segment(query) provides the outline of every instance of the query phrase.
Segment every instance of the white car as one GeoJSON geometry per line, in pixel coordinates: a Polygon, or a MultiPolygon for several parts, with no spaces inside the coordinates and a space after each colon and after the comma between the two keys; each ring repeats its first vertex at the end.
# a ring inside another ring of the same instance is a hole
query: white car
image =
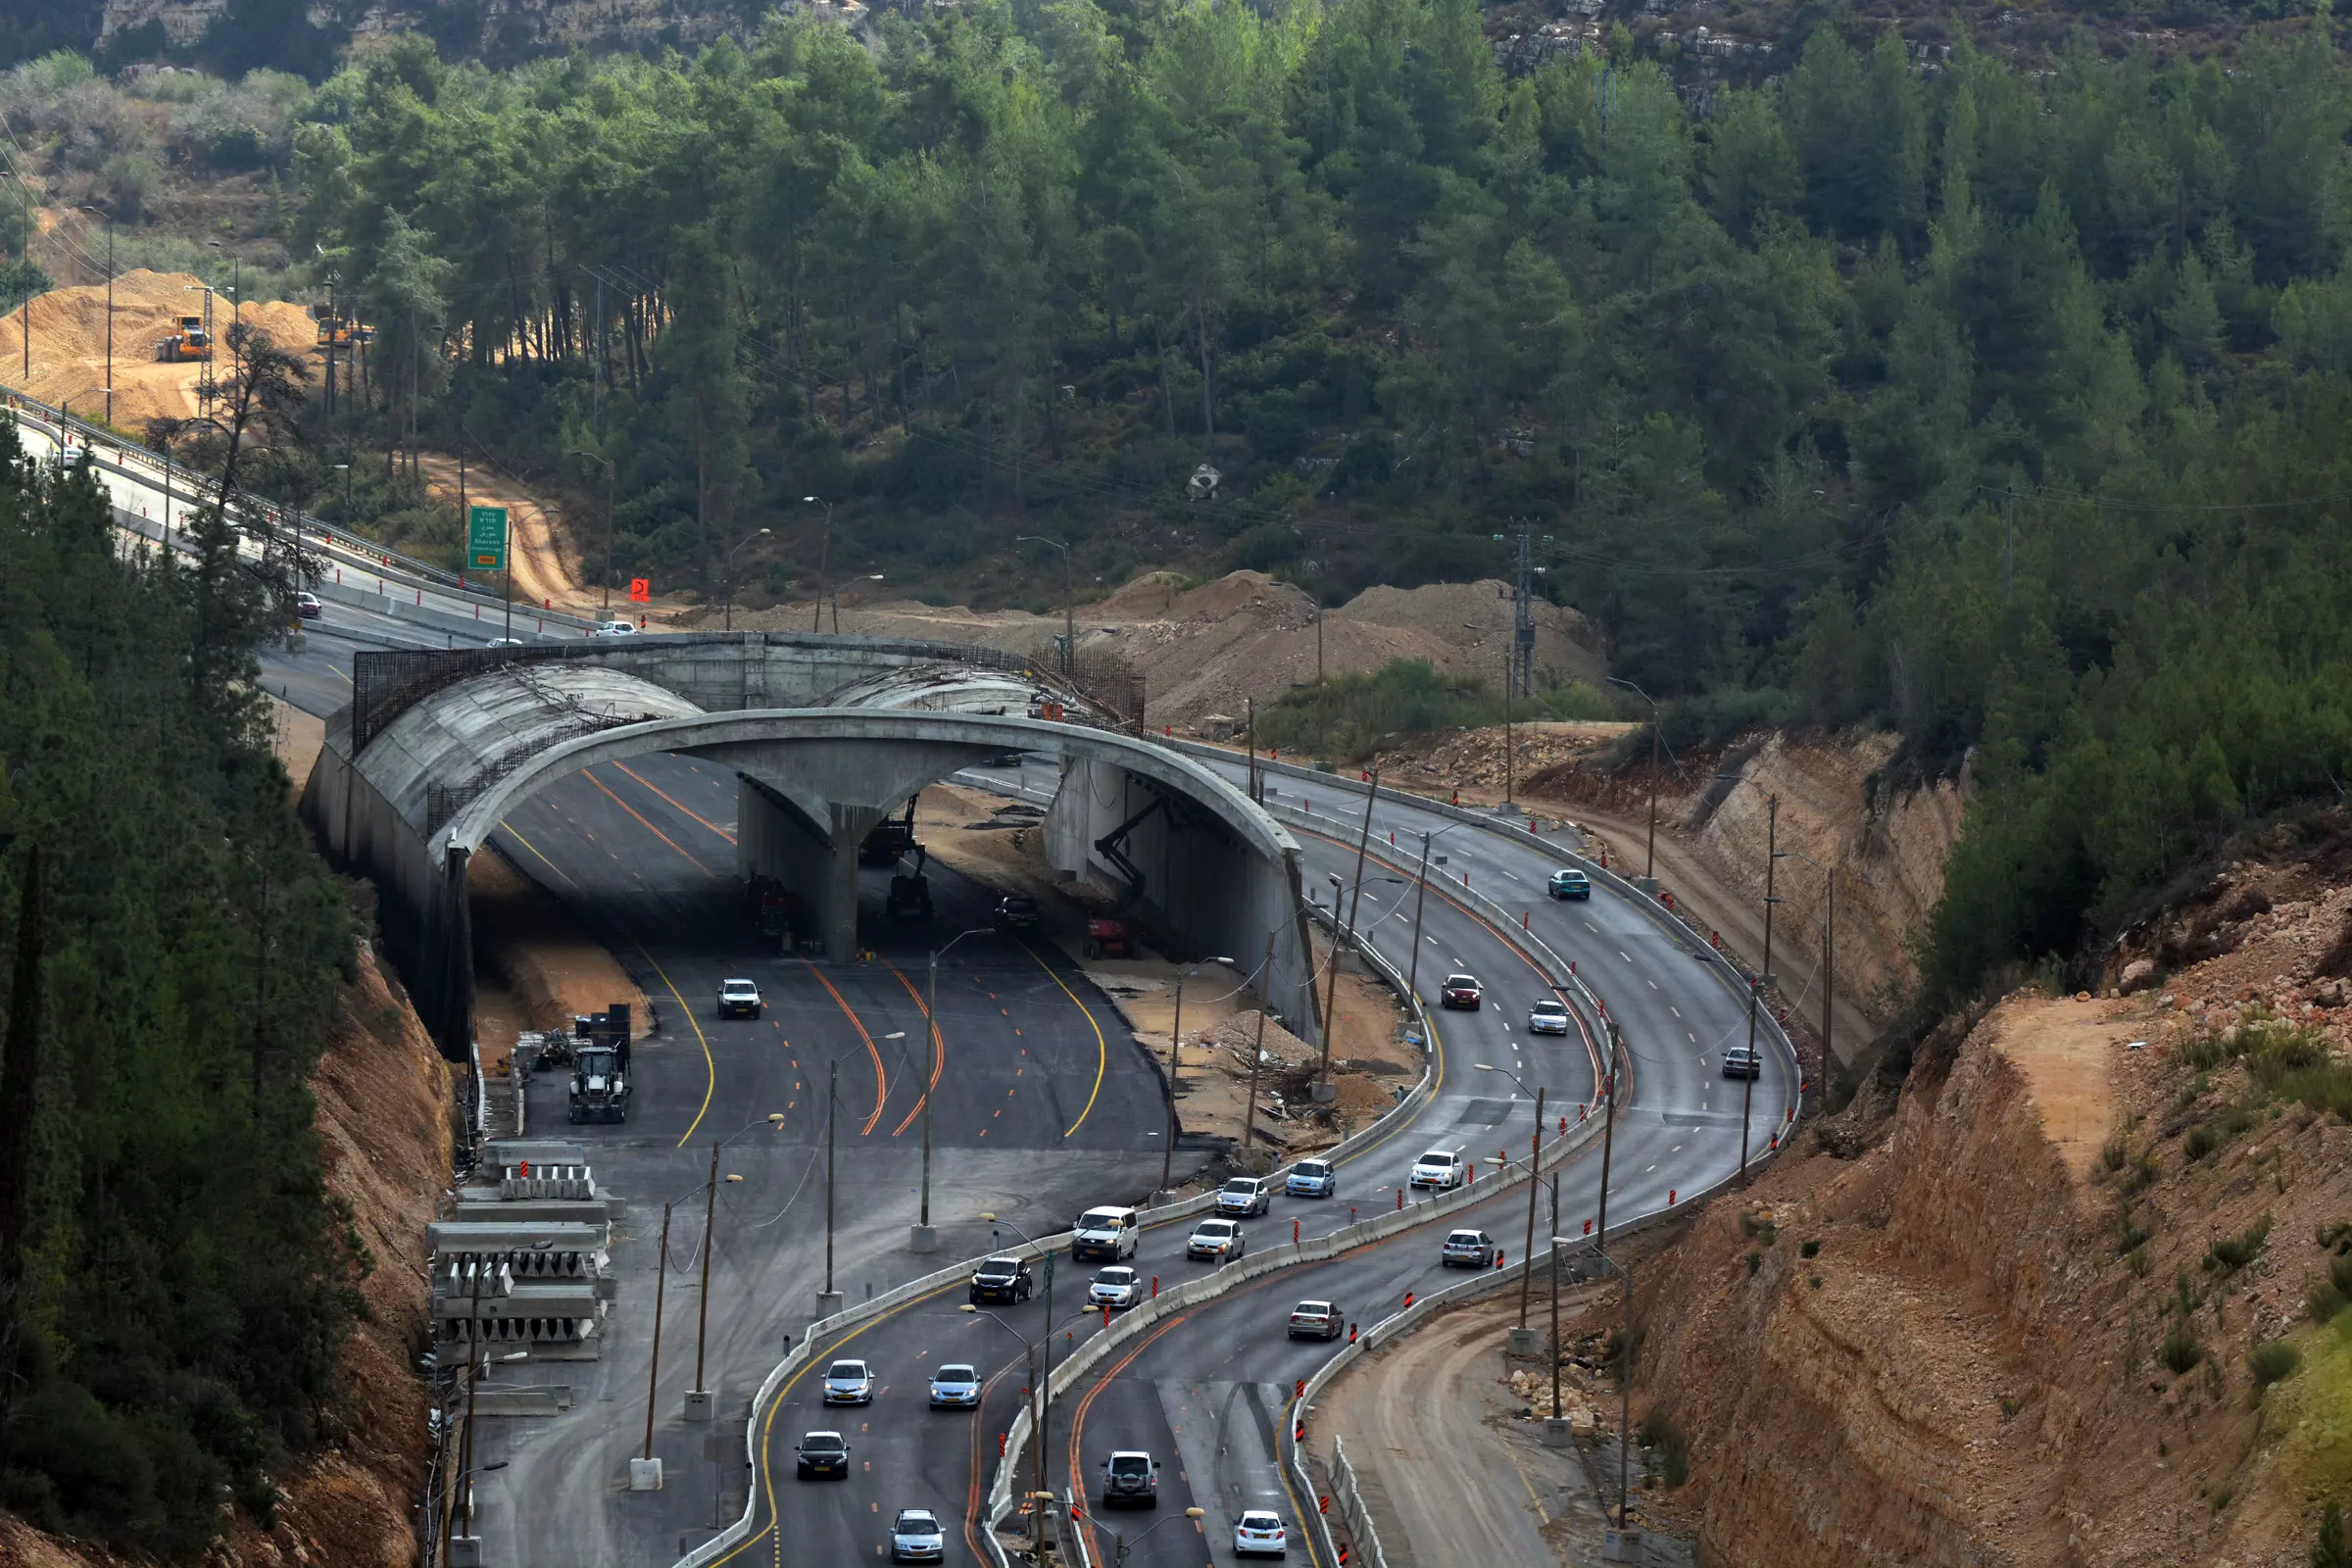
{"type": "Polygon", "coordinates": [[[634,623],[625,619],[614,619],[598,623],[592,635],[604,637],[621,637],[637,635],[638,629],[634,623]]]}
{"type": "Polygon", "coordinates": [[[895,1562],[939,1562],[944,1558],[945,1533],[936,1515],[930,1509],[902,1509],[894,1520],[891,1559],[895,1562]]]}
{"type": "Polygon", "coordinates": [[[1233,1548],[1236,1556],[1263,1555],[1281,1557],[1287,1554],[1286,1531],[1280,1516],[1268,1510],[1251,1509],[1244,1511],[1235,1527],[1233,1548]]]}
{"type": "Polygon", "coordinates": [[[1530,1008],[1528,1027],[1531,1034],[1549,1034],[1565,1036],[1571,1032],[1572,1021],[1566,1005],[1556,999],[1537,1001],[1530,1008]]]}
{"type": "Polygon", "coordinates": [[[1219,1191],[1216,1201],[1217,1212],[1222,1215],[1245,1217],[1268,1213],[1273,1190],[1269,1180],[1247,1176],[1231,1178],[1219,1191]]]}
{"type": "Polygon", "coordinates": [[[980,1402],[982,1384],[975,1367],[966,1363],[949,1363],[937,1367],[930,1380],[929,1402],[933,1408],[953,1408],[977,1406],[980,1402]]]}
{"type": "Polygon", "coordinates": [[[1493,1266],[1496,1255],[1496,1243],[1487,1233],[1473,1229],[1456,1229],[1449,1233],[1442,1247],[1441,1264],[1445,1267],[1486,1268],[1493,1266]]]}
{"type": "Polygon", "coordinates": [[[1201,1221],[1188,1240],[1186,1256],[1190,1259],[1204,1259],[1221,1263],[1240,1257],[1245,1250],[1245,1237],[1241,1226],[1234,1220],[1215,1218],[1201,1221]]]}
{"type": "Polygon", "coordinates": [[[1090,1285],[1087,1298],[1090,1307],[1105,1307],[1122,1310],[1135,1306],[1141,1298],[1143,1287],[1136,1268],[1121,1265],[1099,1270],[1090,1285]]]}
{"type": "Polygon", "coordinates": [[[847,1404],[872,1404],[874,1380],[864,1360],[846,1359],[833,1362],[829,1367],[823,1383],[821,1401],[824,1405],[847,1404]]]}
{"type": "Polygon", "coordinates": [[[755,982],[747,978],[729,978],[722,981],[717,994],[717,1012],[719,1017],[746,1016],[757,1019],[761,1015],[763,1001],[755,982]]]}
{"type": "Polygon", "coordinates": [[[1414,1163],[1409,1178],[1409,1186],[1415,1189],[1449,1190],[1462,1186],[1466,1178],[1467,1164],[1458,1152],[1432,1150],[1424,1152],[1414,1163]]]}

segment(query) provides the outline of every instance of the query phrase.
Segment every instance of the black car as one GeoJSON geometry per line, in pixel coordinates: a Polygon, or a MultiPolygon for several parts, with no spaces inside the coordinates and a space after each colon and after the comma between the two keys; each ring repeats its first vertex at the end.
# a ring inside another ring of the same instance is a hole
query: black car
{"type": "Polygon", "coordinates": [[[796,1472],[799,1479],[830,1476],[845,1479],[849,1476],[849,1447],[839,1431],[813,1431],[806,1434],[797,1448],[796,1472]]]}
{"type": "Polygon", "coordinates": [[[1015,1303],[1029,1299],[1035,1291],[1034,1266],[1030,1259],[1010,1256],[999,1256],[985,1259],[969,1278],[969,1299],[974,1304],[997,1302],[1015,1303]]]}
{"type": "Polygon", "coordinates": [[[1013,930],[1035,928],[1041,921],[1041,911],[1036,900],[1026,895],[1008,894],[999,900],[994,912],[995,923],[1002,929],[1013,930]]]}

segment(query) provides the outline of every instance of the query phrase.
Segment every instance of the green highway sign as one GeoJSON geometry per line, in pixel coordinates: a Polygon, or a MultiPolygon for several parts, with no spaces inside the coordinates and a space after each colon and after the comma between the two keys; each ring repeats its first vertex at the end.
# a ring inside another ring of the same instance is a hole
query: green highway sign
{"type": "Polygon", "coordinates": [[[468,514],[468,556],[471,567],[478,569],[504,569],[507,542],[508,513],[507,508],[494,506],[472,506],[468,514]]]}

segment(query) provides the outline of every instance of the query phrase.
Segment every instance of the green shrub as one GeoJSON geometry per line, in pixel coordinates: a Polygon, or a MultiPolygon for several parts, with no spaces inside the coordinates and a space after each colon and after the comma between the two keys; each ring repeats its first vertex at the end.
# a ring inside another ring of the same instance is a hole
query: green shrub
{"type": "Polygon", "coordinates": [[[1818,1255],[1822,1245],[1819,1239],[1807,1239],[1800,1243],[1800,1255],[1805,1258],[1810,1259],[1818,1255]]]}
{"type": "Polygon", "coordinates": [[[2261,1391],[2292,1375],[2301,1363],[2301,1353],[2293,1344],[2281,1339],[2273,1339],[2256,1344],[2248,1352],[2247,1363],[2257,1396],[2261,1391]]]}
{"type": "Polygon", "coordinates": [[[2118,1255],[2130,1254],[2141,1248],[2150,1238],[2152,1233],[2148,1228],[2140,1224],[2130,1204],[2122,1204],[2111,1225],[2118,1255]]]}
{"type": "Polygon", "coordinates": [[[1748,1273],[1751,1277],[1758,1273],[1762,1260],[1762,1255],[1760,1251],[1752,1250],[1745,1254],[1744,1262],[1748,1273]]]}
{"type": "Polygon", "coordinates": [[[2330,1322],[2347,1306],[2349,1298],[2330,1282],[2325,1280],[2314,1283],[2308,1290],[2305,1300],[2305,1312],[2312,1321],[2323,1325],[2330,1322]]]}
{"type": "Polygon", "coordinates": [[[2119,1134],[2102,1146],[2101,1156],[2105,1170],[2111,1173],[2121,1171],[2127,1162],[2128,1154],[2128,1144],[2123,1135],[2119,1134]]]}
{"type": "Polygon", "coordinates": [[[2204,1350],[2189,1324],[2179,1321],[2168,1333],[2158,1348],[2157,1359],[2159,1363],[2176,1376],[2183,1375],[2197,1365],[2204,1357],[2204,1350]]]}
{"type": "Polygon", "coordinates": [[[2232,1103],[2190,1131],[2183,1143],[2183,1156],[2190,1162],[2200,1161],[2234,1140],[2254,1124],[2254,1114],[2248,1106],[2232,1103]]]}
{"type": "Polygon", "coordinates": [[[2208,1269],[2225,1274],[2234,1273],[2254,1260],[2262,1251],[2272,1225],[2271,1215],[2267,1212],[2253,1226],[2235,1236],[2215,1239],[2209,1245],[2204,1263],[2208,1269]]]}
{"type": "Polygon", "coordinates": [[[1769,1248],[1777,1238],[1777,1224],[1772,1218],[1750,1214],[1741,1214],[1740,1219],[1741,1228],[1744,1234],[1769,1248]]]}
{"type": "Polygon", "coordinates": [[[2309,1557],[2310,1568],[2352,1568],[2352,1539],[2348,1539],[2341,1504],[2331,1500],[2326,1504],[2309,1557]]]}
{"type": "Polygon", "coordinates": [[[2352,1300],[2352,1255],[2339,1255],[2330,1258],[2328,1264],[2329,1280],[2335,1290],[2352,1300]]]}
{"type": "Polygon", "coordinates": [[[1687,1481],[1689,1472],[1689,1446],[1687,1438],[1673,1422],[1653,1412],[1637,1425],[1637,1441],[1654,1454],[1662,1477],[1669,1489],[1678,1488],[1687,1481]]]}

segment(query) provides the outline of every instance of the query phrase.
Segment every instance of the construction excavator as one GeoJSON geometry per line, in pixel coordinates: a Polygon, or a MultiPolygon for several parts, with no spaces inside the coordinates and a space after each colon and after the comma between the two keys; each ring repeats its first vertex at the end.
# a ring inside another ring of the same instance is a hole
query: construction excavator
{"type": "Polygon", "coordinates": [[[212,335],[205,331],[202,316],[182,316],[177,318],[177,329],[162,339],[158,346],[157,360],[164,363],[198,363],[210,361],[213,357],[212,335]]]}

